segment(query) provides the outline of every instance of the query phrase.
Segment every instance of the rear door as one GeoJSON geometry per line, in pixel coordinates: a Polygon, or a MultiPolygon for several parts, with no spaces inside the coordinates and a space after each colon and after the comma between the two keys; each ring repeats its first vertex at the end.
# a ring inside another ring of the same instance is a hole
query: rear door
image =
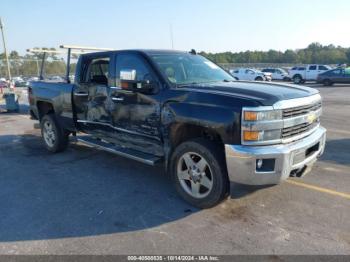
{"type": "Polygon", "coordinates": [[[105,53],[90,55],[83,56],[79,65],[80,68],[80,74],[76,80],[75,87],[73,91],[73,97],[77,121],[79,128],[86,133],[99,133],[102,135],[109,136],[113,129],[111,123],[111,116],[110,111],[108,108],[108,91],[110,71],[110,55],[105,53]]]}
{"type": "MultiPolygon", "coordinates": [[[[344,70],[342,69],[334,69],[336,70],[332,70],[330,76],[331,81],[335,83],[343,83],[345,81],[344,74],[344,70]]],[[[329,74],[328,72],[327,74],[329,74]]]]}

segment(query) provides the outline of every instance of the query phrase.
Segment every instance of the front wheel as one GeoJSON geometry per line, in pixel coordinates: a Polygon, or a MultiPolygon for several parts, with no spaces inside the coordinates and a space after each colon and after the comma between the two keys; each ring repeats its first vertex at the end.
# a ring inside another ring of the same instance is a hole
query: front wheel
{"type": "Polygon", "coordinates": [[[69,137],[69,133],[68,133],[60,127],[54,115],[52,114],[48,114],[43,117],[41,121],[41,130],[42,136],[45,146],[49,151],[54,153],[62,151],[66,149],[68,145],[69,140],[68,135],[69,137]]]}
{"type": "Polygon", "coordinates": [[[256,81],[264,81],[264,79],[263,78],[259,76],[260,77],[256,77],[255,80],[256,81]]]}
{"type": "Polygon", "coordinates": [[[175,185],[175,188],[182,198],[194,206],[200,208],[208,208],[214,206],[223,200],[227,195],[229,187],[229,183],[227,173],[223,150],[214,143],[208,140],[202,139],[195,139],[181,144],[176,148],[172,156],[170,169],[172,178],[175,185]]]}

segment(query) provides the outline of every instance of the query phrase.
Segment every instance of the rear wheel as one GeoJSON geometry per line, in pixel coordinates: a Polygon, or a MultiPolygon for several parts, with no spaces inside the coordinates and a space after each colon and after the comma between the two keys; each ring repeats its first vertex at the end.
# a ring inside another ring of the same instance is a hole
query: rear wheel
{"type": "Polygon", "coordinates": [[[66,149],[68,145],[69,140],[68,135],[69,137],[69,133],[61,128],[58,123],[54,115],[52,114],[48,114],[43,117],[41,121],[41,130],[42,136],[45,146],[49,151],[54,153],[62,151],[66,149]]]}
{"type": "Polygon", "coordinates": [[[194,206],[201,208],[208,208],[214,206],[223,200],[227,196],[229,185],[225,162],[223,153],[217,145],[209,140],[201,139],[195,139],[181,144],[177,147],[172,156],[170,168],[172,179],[178,192],[182,198],[194,206]]]}
{"type": "Polygon", "coordinates": [[[299,75],[297,75],[293,77],[293,81],[295,84],[299,84],[303,83],[303,80],[301,76],[299,75]]]}
{"type": "Polygon", "coordinates": [[[323,81],[323,85],[326,86],[332,86],[333,84],[331,80],[330,79],[326,79],[323,81]]]}

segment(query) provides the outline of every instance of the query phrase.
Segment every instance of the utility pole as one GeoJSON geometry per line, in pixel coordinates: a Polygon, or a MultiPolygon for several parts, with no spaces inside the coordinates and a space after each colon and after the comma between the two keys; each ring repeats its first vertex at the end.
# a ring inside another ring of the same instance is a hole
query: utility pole
{"type": "Polygon", "coordinates": [[[0,27],[2,35],[3,44],[5,57],[7,64],[7,71],[9,80],[11,83],[11,77],[10,66],[9,62],[8,55],[6,47],[5,39],[4,34],[3,26],[1,18],[0,19],[0,27]]]}
{"type": "Polygon", "coordinates": [[[171,22],[169,26],[170,28],[169,27],[170,31],[170,35],[172,48],[173,50],[174,48],[173,33],[173,28],[171,22]]]}

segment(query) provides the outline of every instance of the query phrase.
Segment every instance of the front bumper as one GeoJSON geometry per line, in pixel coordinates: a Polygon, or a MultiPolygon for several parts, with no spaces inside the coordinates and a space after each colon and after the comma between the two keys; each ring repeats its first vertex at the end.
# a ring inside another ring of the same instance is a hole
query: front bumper
{"type": "Polygon", "coordinates": [[[297,141],[287,144],[283,144],[267,146],[225,145],[226,162],[228,171],[229,179],[232,182],[250,185],[264,185],[277,184],[288,178],[291,173],[301,175],[303,175],[310,171],[313,164],[317,159],[323,153],[326,139],[326,129],[320,126],[317,130],[310,135],[297,141]],[[274,160],[274,164],[271,170],[266,171],[258,171],[256,161],[260,159],[269,161],[274,160]]]}

